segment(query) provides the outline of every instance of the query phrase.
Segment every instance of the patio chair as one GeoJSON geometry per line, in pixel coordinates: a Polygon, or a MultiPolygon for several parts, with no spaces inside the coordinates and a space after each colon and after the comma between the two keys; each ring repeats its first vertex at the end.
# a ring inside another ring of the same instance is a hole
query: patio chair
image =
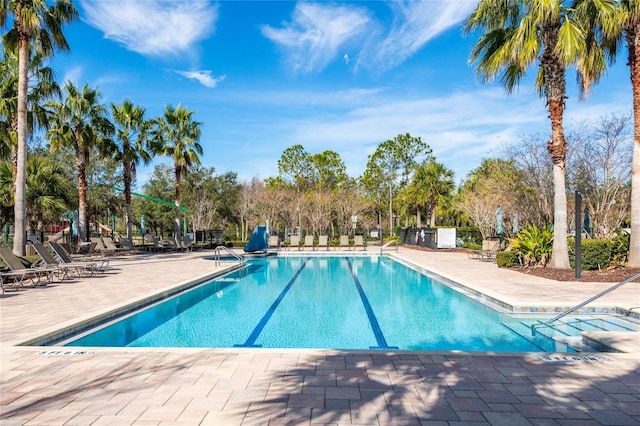
{"type": "Polygon", "coordinates": [[[305,238],[304,243],[304,247],[305,249],[309,247],[311,247],[313,252],[315,250],[314,237],[312,234],[310,235],[306,235],[305,238]]]}
{"type": "Polygon", "coordinates": [[[120,243],[122,246],[123,251],[127,251],[129,253],[138,253],[140,250],[134,246],[133,242],[130,239],[126,238],[120,238],[120,243]]]}
{"type": "Polygon", "coordinates": [[[339,246],[337,246],[341,248],[343,247],[347,247],[349,251],[350,249],[351,251],[351,246],[350,244],[348,235],[341,235],[339,241],[339,246]]]}
{"type": "Polygon", "coordinates": [[[290,238],[290,244],[289,246],[290,248],[297,247],[299,251],[300,249],[300,237],[296,235],[292,235],[290,238]]]}
{"type": "Polygon", "coordinates": [[[74,262],[66,263],[57,261],[56,259],[47,249],[42,243],[32,243],[32,246],[41,260],[42,264],[46,267],[57,268],[61,275],[61,281],[64,281],[65,278],[70,279],[69,272],[76,272],[80,278],[85,273],[93,274],[94,268],[98,266],[96,263],[74,262]]]}
{"type": "Polygon", "coordinates": [[[329,250],[329,246],[328,237],[327,235],[320,235],[319,238],[318,246],[319,248],[324,247],[326,247],[326,250],[329,250]]]}
{"type": "Polygon", "coordinates": [[[65,249],[62,245],[58,243],[50,242],[49,245],[53,251],[54,255],[57,257],[61,264],[72,265],[76,264],[89,266],[92,270],[92,272],[96,272],[105,273],[109,265],[110,260],[108,258],[92,259],[85,259],[73,258],[65,249]]]}
{"type": "Polygon", "coordinates": [[[192,251],[194,247],[190,237],[191,236],[185,235],[182,240],[182,244],[181,245],[184,249],[185,251],[190,252],[192,251]]]}
{"type": "Polygon", "coordinates": [[[278,235],[273,235],[268,237],[268,249],[274,248],[276,249],[280,249],[280,239],[278,235]]]}
{"type": "Polygon", "coordinates": [[[58,271],[58,268],[44,267],[40,267],[36,268],[32,267],[28,267],[23,264],[17,256],[15,256],[10,248],[4,247],[0,249],[0,257],[10,270],[7,272],[3,272],[3,280],[8,277],[12,278],[17,281],[17,286],[22,286],[24,280],[28,278],[33,285],[41,285],[45,286],[53,280],[54,273],[58,271]],[[46,276],[46,281],[44,284],[40,284],[42,276],[46,276]]]}
{"type": "Polygon", "coordinates": [[[354,238],[354,250],[357,250],[358,247],[362,247],[363,251],[366,251],[366,245],[364,241],[364,239],[362,235],[355,235],[354,238]]]}
{"type": "Polygon", "coordinates": [[[120,253],[124,251],[127,251],[128,249],[120,247],[117,247],[115,243],[112,239],[107,237],[107,238],[103,239],[103,242],[106,248],[105,253],[120,253]]]}

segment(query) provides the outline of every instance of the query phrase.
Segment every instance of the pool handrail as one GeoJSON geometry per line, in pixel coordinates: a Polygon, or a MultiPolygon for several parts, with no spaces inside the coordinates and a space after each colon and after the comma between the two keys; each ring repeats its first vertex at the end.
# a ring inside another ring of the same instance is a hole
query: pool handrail
{"type": "Polygon", "coordinates": [[[532,336],[534,336],[536,327],[548,326],[554,322],[575,311],[621,286],[630,282],[640,277],[640,272],[614,285],[601,292],[579,304],[543,323],[532,324],[531,327],[532,336]]]}
{"type": "Polygon", "coordinates": [[[398,246],[398,241],[394,240],[388,242],[387,243],[380,247],[380,252],[381,256],[384,250],[384,249],[392,245],[395,245],[395,251],[397,252],[399,251],[398,246]]]}
{"type": "Polygon", "coordinates": [[[236,253],[228,247],[223,245],[220,245],[215,248],[214,255],[215,266],[220,266],[221,251],[223,250],[223,249],[233,257],[239,261],[240,266],[244,266],[245,264],[245,260],[243,256],[236,253]]]}

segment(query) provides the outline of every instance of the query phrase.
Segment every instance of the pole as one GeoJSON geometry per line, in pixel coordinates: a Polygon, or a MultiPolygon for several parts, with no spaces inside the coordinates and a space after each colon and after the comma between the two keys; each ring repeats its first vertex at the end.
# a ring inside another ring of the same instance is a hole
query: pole
{"type": "Polygon", "coordinates": [[[581,215],[582,211],[581,203],[582,201],[582,196],[580,192],[576,190],[575,193],[575,279],[581,279],[581,237],[582,219],[581,215]]]}

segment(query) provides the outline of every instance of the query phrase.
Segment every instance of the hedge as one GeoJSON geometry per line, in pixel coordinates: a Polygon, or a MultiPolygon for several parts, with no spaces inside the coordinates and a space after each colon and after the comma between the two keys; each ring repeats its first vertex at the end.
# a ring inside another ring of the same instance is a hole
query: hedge
{"type": "MultiPolygon", "coordinates": [[[[610,240],[600,240],[590,239],[581,241],[581,269],[586,270],[594,270],[606,268],[610,266],[612,254],[613,244],[610,240]]],[[[569,245],[569,254],[571,267],[575,269],[575,243],[569,245]]]]}
{"type": "Polygon", "coordinates": [[[496,262],[499,267],[507,267],[520,266],[520,262],[518,254],[514,252],[501,251],[496,253],[496,262]]]}

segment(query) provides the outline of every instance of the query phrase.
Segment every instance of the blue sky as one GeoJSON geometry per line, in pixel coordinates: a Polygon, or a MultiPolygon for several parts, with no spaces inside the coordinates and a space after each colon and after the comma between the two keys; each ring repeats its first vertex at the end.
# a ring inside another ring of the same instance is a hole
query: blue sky
{"type": "MultiPolygon", "coordinates": [[[[181,104],[195,110],[195,119],[202,122],[203,165],[215,167],[217,172],[236,171],[241,179],[264,178],[277,175],[277,162],[285,148],[301,143],[310,154],[330,149],[340,154],[351,177],[363,173],[368,157],[380,142],[408,132],[429,144],[438,160],[455,171],[457,183],[483,159],[497,153],[501,145],[517,139],[521,135],[548,131],[549,125],[544,103],[533,88],[533,73],[509,96],[499,84],[481,84],[467,61],[475,36],[463,37],[460,25],[477,4],[473,1],[309,2],[277,1],[190,1],[148,0],[116,1],[93,0],[76,3],[81,17],[65,30],[72,52],[57,54],[52,64],[61,83],[69,79],[80,86],[98,87],[107,103],[129,99],[146,108],[149,118],[162,114],[165,105],[181,104]]],[[[572,69],[567,74],[569,94],[566,113],[566,127],[610,113],[623,114],[631,112],[631,91],[625,50],[586,102],[579,102],[572,69]]],[[[154,164],[167,159],[157,159],[151,166],[139,169],[138,183],[143,183],[154,164]]]]}

